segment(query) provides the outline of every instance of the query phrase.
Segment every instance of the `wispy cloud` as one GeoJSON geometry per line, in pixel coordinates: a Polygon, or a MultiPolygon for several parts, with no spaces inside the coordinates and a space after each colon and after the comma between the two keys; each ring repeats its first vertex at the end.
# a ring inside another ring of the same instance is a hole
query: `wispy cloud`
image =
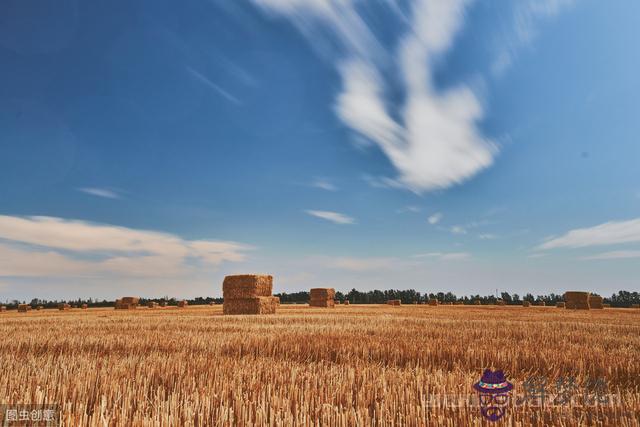
{"type": "Polygon", "coordinates": [[[430,253],[418,254],[412,256],[415,258],[433,258],[446,261],[459,260],[463,260],[471,258],[471,254],[467,252],[450,252],[446,253],[438,252],[434,252],[430,253]]]}
{"type": "Polygon", "coordinates": [[[354,218],[341,213],[331,211],[313,210],[306,210],[305,212],[310,215],[319,218],[338,224],[344,225],[345,224],[353,224],[356,222],[354,218]]]}
{"type": "Polygon", "coordinates": [[[417,213],[421,212],[422,209],[420,207],[416,206],[409,205],[407,206],[406,206],[397,210],[396,212],[399,213],[406,213],[408,212],[413,213],[417,213]]]}
{"type": "Polygon", "coordinates": [[[443,214],[441,213],[436,213],[428,217],[428,223],[432,225],[434,225],[438,223],[442,220],[443,216],[443,214]]]}
{"type": "Polygon", "coordinates": [[[482,233],[484,234],[479,234],[478,237],[481,240],[492,240],[497,239],[497,236],[495,234],[487,233],[482,233]]]}
{"type": "Polygon", "coordinates": [[[454,39],[464,23],[465,0],[435,1],[413,1],[407,18],[403,20],[405,27],[396,51],[386,51],[378,41],[374,32],[359,13],[355,1],[303,0],[254,0],[261,8],[288,17],[320,52],[340,50],[337,55],[329,55],[341,76],[343,85],[335,104],[336,114],[348,127],[377,144],[398,171],[398,176],[379,181],[386,186],[406,188],[417,193],[446,188],[464,182],[492,164],[497,151],[496,146],[481,134],[477,126],[483,115],[482,105],[469,86],[462,83],[448,90],[438,90],[433,80],[433,69],[437,59],[450,49],[454,39]],[[392,86],[402,88],[406,100],[404,105],[398,105],[387,98],[387,89],[392,86]],[[397,73],[382,73],[383,63],[392,61],[397,73]]]}
{"type": "Polygon", "coordinates": [[[497,54],[490,69],[495,76],[501,76],[512,64],[517,56],[518,51],[524,47],[528,46],[535,38],[537,34],[537,27],[541,22],[555,18],[562,12],[571,8],[577,2],[574,0],[522,0],[518,2],[514,2],[513,17],[513,27],[509,36],[502,40],[497,54]]]}
{"type": "Polygon", "coordinates": [[[450,229],[450,232],[453,234],[462,235],[467,234],[467,230],[463,227],[458,225],[454,226],[453,225],[450,229]]]}
{"type": "Polygon", "coordinates": [[[322,189],[328,191],[336,191],[339,189],[332,182],[327,179],[323,178],[316,178],[311,184],[311,186],[317,188],[322,189]]]}
{"type": "Polygon", "coordinates": [[[640,251],[636,250],[630,250],[626,251],[613,251],[585,257],[580,259],[587,260],[602,260],[623,259],[640,258],[640,251]]]}
{"type": "Polygon", "coordinates": [[[172,234],[49,217],[26,217],[0,216],[0,276],[69,276],[82,275],[103,276],[107,274],[117,274],[125,276],[147,276],[151,277],[184,274],[193,268],[193,262],[214,267],[225,261],[242,261],[251,246],[229,241],[197,240],[186,240],[172,234]]]}
{"type": "Polygon", "coordinates": [[[571,230],[564,235],[559,237],[551,238],[536,248],[540,250],[545,250],[559,248],[577,248],[593,246],[599,246],[640,242],[640,218],[626,221],[615,221],[604,223],[594,227],[571,230]]]}
{"type": "Polygon", "coordinates": [[[84,187],[86,188],[78,188],[77,190],[84,193],[94,196],[105,198],[115,199],[119,199],[120,195],[115,191],[110,189],[100,188],[84,187]]]}
{"type": "Polygon", "coordinates": [[[199,81],[215,91],[220,95],[229,101],[237,105],[241,105],[242,103],[240,100],[218,85],[213,82],[201,73],[191,67],[187,67],[187,71],[194,77],[199,81]]]}

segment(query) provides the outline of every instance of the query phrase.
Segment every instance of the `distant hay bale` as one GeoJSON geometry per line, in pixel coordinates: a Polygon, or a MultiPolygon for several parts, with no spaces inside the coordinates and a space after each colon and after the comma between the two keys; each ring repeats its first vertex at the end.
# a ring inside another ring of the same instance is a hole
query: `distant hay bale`
{"type": "Polygon", "coordinates": [[[388,300],[387,303],[388,305],[395,306],[401,306],[401,300],[397,299],[393,299],[395,300],[388,300]]]}
{"type": "Polygon", "coordinates": [[[147,307],[153,309],[157,308],[158,307],[158,303],[156,302],[150,301],[147,303],[147,307]]]}
{"type": "Polygon", "coordinates": [[[349,300],[345,300],[344,303],[344,305],[350,305],[350,304],[349,300]]]}
{"type": "Polygon", "coordinates": [[[336,299],[335,301],[334,299],[335,305],[340,305],[341,303],[341,301],[336,299]]]}
{"type": "Polygon", "coordinates": [[[591,309],[602,309],[604,308],[603,303],[603,298],[600,296],[590,295],[589,300],[589,305],[591,309]]]}
{"type": "Polygon", "coordinates": [[[530,301],[523,301],[522,306],[525,307],[530,307],[531,304],[530,301]]]}
{"type": "Polygon", "coordinates": [[[473,305],[481,305],[481,301],[479,300],[474,300],[473,303],[473,305]]]}
{"type": "Polygon", "coordinates": [[[496,305],[503,306],[505,305],[505,301],[501,299],[499,299],[496,301],[496,305]]]}
{"type": "Polygon", "coordinates": [[[428,305],[432,306],[436,306],[439,305],[439,301],[437,299],[433,298],[428,300],[428,305]]]}
{"type": "Polygon", "coordinates": [[[178,302],[177,306],[180,308],[184,308],[188,306],[188,301],[184,300],[182,300],[178,302]]]}
{"type": "Polygon", "coordinates": [[[228,299],[224,301],[223,308],[223,314],[233,315],[244,314],[275,314],[279,303],[279,298],[271,296],[260,297],[237,299],[228,299]]]}
{"type": "Polygon", "coordinates": [[[83,309],[88,309],[88,304],[84,303],[86,304],[82,304],[81,307],[83,309]]]}
{"type": "Polygon", "coordinates": [[[565,308],[565,302],[557,302],[556,305],[557,308],[565,308]]]}
{"type": "Polygon", "coordinates": [[[58,304],[58,308],[60,311],[64,311],[69,310],[71,309],[71,305],[70,305],[66,303],[60,303],[58,304]]]}
{"type": "Polygon", "coordinates": [[[225,300],[230,299],[239,299],[272,296],[273,278],[271,275],[233,275],[231,276],[225,276],[223,283],[223,296],[225,300]]]}
{"type": "Polygon", "coordinates": [[[117,299],[115,305],[115,309],[124,309],[122,310],[136,309],[139,303],[140,298],[138,297],[122,297],[121,299],[117,299]]]}
{"type": "Polygon", "coordinates": [[[335,292],[334,288],[311,288],[310,291],[310,295],[309,306],[313,307],[330,308],[334,306],[340,302],[335,299],[335,292]]]}
{"type": "Polygon", "coordinates": [[[568,291],[564,293],[565,308],[569,309],[590,310],[590,305],[589,301],[590,297],[590,293],[581,291],[568,291]]]}
{"type": "Polygon", "coordinates": [[[18,307],[18,312],[27,312],[31,310],[32,308],[30,305],[26,304],[19,304],[18,307]]]}
{"type": "Polygon", "coordinates": [[[6,306],[0,306],[0,312],[6,312],[7,308],[6,306]]]}

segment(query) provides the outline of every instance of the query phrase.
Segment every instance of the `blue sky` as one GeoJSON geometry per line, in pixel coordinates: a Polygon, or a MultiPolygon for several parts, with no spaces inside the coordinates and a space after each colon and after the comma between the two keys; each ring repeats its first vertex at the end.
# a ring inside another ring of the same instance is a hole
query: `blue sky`
{"type": "Polygon", "coordinates": [[[637,3],[582,0],[460,1],[314,0],[58,2],[4,1],[0,10],[0,298],[113,297],[127,293],[182,296],[219,295],[224,274],[255,271],[275,274],[275,291],[294,291],[329,285],[337,289],[410,288],[432,292],[450,290],[462,295],[503,291],[542,293],[581,288],[607,295],[620,289],[638,290],[640,267],[640,122],[638,118],[640,52],[631,45],[639,36],[637,3]]]}

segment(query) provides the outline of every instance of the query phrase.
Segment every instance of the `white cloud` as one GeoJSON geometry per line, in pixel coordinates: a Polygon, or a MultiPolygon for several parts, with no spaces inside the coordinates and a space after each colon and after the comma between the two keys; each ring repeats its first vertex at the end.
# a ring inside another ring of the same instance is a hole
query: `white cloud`
{"type": "Polygon", "coordinates": [[[84,192],[84,193],[99,197],[114,199],[119,199],[120,195],[114,191],[109,189],[99,188],[92,188],[86,187],[88,188],[78,188],[78,191],[84,192]]]}
{"type": "Polygon", "coordinates": [[[410,205],[399,209],[395,212],[400,213],[407,213],[405,212],[417,213],[421,212],[422,209],[419,207],[410,205]]]}
{"type": "Polygon", "coordinates": [[[429,224],[434,225],[438,223],[442,220],[443,216],[443,214],[441,213],[436,213],[430,216],[429,215],[428,222],[429,224]]]}
{"type": "Polygon", "coordinates": [[[73,221],[50,217],[23,217],[0,216],[0,239],[6,243],[0,243],[0,275],[9,276],[99,276],[107,274],[117,274],[127,276],[173,276],[183,274],[193,268],[193,262],[202,264],[204,268],[211,268],[227,261],[242,261],[245,257],[244,251],[251,250],[251,246],[229,241],[186,240],[172,234],[90,223],[82,221],[73,221]]]}
{"type": "Polygon", "coordinates": [[[621,259],[640,258],[640,251],[636,250],[630,250],[626,251],[613,251],[599,254],[581,258],[584,260],[602,260],[621,259]]]}
{"type": "Polygon", "coordinates": [[[330,44],[336,44],[341,53],[333,56],[342,79],[343,87],[336,100],[335,109],[339,118],[349,127],[377,144],[397,170],[399,176],[382,181],[388,186],[407,188],[416,193],[447,188],[465,181],[491,165],[497,150],[494,144],[482,136],[476,125],[483,116],[482,105],[469,87],[462,84],[443,91],[437,89],[433,82],[433,68],[437,58],[449,50],[464,21],[465,0],[435,1],[413,1],[410,16],[396,52],[390,52],[383,49],[372,31],[358,12],[355,1],[309,0],[253,0],[265,10],[287,16],[320,52],[333,51],[330,44]],[[396,105],[386,98],[386,90],[392,85],[402,88],[406,99],[404,105],[396,105]],[[388,69],[388,61],[396,61],[391,65],[397,69],[398,73],[383,73],[381,68],[388,69]]]}
{"type": "Polygon", "coordinates": [[[545,250],[559,248],[577,248],[593,246],[598,246],[640,242],[640,218],[626,221],[615,221],[604,223],[594,227],[572,230],[560,237],[552,238],[541,245],[536,249],[545,250]]]}
{"type": "Polygon", "coordinates": [[[496,76],[500,76],[510,67],[517,55],[518,50],[530,44],[535,38],[537,34],[536,27],[543,21],[552,19],[556,17],[565,10],[570,8],[577,2],[574,0],[523,0],[518,2],[514,2],[513,23],[512,34],[507,38],[501,41],[501,45],[491,67],[492,73],[496,76]]]}
{"type": "Polygon", "coordinates": [[[319,218],[338,224],[344,225],[345,224],[355,224],[355,219],[349,216],[337,212],[316,210],[306,210],[305,212],[310,215],[319,218]]]}
{"type": "Polygon", "coordinates": [[[497,238],[497,236],[493,234],[489,233],[478,234],[478,238],[482,240],[493,240],[497,238]]]}
{"type": "Polygon", "coordinates": [[[311,186],[317,188],[322,189],[328,191],[337,191],[338,189],[333,183],[326,179],[322,178],[316,178],[311,184],[311,186]]]}
{"type": "Polygon", "coordinates": [[[463,260],[471,258],[471,254],[466,252],[451,252],[447,253],[437,252],[428,253],[420,254],[413,255],[414,258],[433,258],[446,261],[457,260],[463,260]]]}
{"type": "Polygon", "coordinates": [[[450,229],[451,233],[459,235],[467,234],[467,230],[463,227],[458,225],[454,226],[453,225],[450,229]]]}

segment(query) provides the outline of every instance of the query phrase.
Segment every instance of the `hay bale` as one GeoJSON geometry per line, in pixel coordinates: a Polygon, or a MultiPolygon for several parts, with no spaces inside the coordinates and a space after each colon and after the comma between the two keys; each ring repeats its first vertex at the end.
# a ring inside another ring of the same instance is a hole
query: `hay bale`
{"type": "Polygon", "coordinates": [[[271,296],[263,296],[259,297],[238,299],[225,299],[223,306],[223,314],[228,315],[253,314],[275,314],[279,303],[279,298],[271,296]]]}
{"type": "Polygon", "coordinates": [[[140,297],[122,297],[121,299],[122,303],[126,304],[137,305],[139,304],[140,297]]]}
{"type": "Polygon", "coordinates": [[[188,301],[184,300],[180,300],[182,301],[179,301],[177,306],[179,307],[177,308],[184,308],[188,306],[188,301]]]}
{"type": "Polygon", "coordinates": [[[81,309],[88,309],[88,304],[84,303],[86,304],[82,304],[81,306],[81,309]]]}
{"type": "Polygon", "coordinates": [[[151,309],[154,309],[158,307],[158,303],[156,302],[150,301],[147,303],[147,307],[151,309]]]}
{"type": "Polygon", "coordinates": [[[233,275],[231,276],[225,276],[223,283],[223,296],[225,300],[230,299],[239,299],[272,296],[273,278],[271,275],[233,275]]]}
{"type": "Polygon", "coordinates": [[[496,302],[496,305],[503,306],[507,305],[506,304],[504,300],[500,299],[499,298],[496,302]]]}
{"type": "Polygon", "coordinates": [[[328,300],[311,300],[309,301],[309,305],[310,307],[331,308],[335,307],[335,301],[332,299],[328,300]]]}
{"type": "Polygon", "coordinates": [[[572,309],[589,310],[590,308],[589,300],[590,294],[589,292],[577,291],[567,291],[564,295],[565,307],[568,309],[572,309]]]}
{"type": "Polygon", "coordinates": [[[344,305],[350,305],[350,304],[349,300],[345,300],[344,303],[344,305]]]}
{"type": "Polygon", "coordinates": [[[388,305],[395,306],[400,306],[401,304],[401,300],[397,299],[393,300],[388,300],[387,303],[388,305]]]}
{"type": "Polygon", "coordinates": [[[589,298],[589,305],[591,309],[602,309],[604,308],[603,303],[603,298],[600,296],[591,295],[589,298]]]}
{"type": "Polygon", "coordinates": [[[71,309],[71,305],[70,305],[66,303],[60,303],[58,304],[58,308],[60,311],[64,311],[69,310],[71,309]]]}
{"type": "Polygon", "coordinates": [[[474,300],[473,303],[473,305],[481,305],[481,301],[479,300],[474,300]]]}
{"type": "Polygon", "coordinates": [[[556,305],[557,308],[565,308],[565,302],[557,302],[556,305]]]}
{"type": "Polygon", "coordinates": [[[7,309],[6,306],[0,306],[0,312],[6,312],[7,309]]]}
{"type": "Polygon", "coordinates": [[[528,301],[523,301],[522,306],[525,307],[530,307],[531,303],[528,301]]]}
{"type": "Polygon", "coordinates": [[[437,299],[433,298],[434,299],[429,299],[428,304],[428,305],[432,306],[436,306],[440,303],[439,302],[437,299]]]}
{"type": "Polygon", "coordinates": [[[115,305],[115,309],[136,309],[139,303],[140,298],[138,297],[122,297],[121,299],[117,299],[115,305]]]}
{"type": "Polygon", "coordinates": [[[310,299],[335,299],[335,289],[333,288],[311,288],[310,291],[310,299]]]}
{"type": "Polygon", "coordinates": [[[19,313],[20,312],[27,312],[31,310],[32,308],[30,305],[26,304],[19,304],[17,309],[19,313]]]}

